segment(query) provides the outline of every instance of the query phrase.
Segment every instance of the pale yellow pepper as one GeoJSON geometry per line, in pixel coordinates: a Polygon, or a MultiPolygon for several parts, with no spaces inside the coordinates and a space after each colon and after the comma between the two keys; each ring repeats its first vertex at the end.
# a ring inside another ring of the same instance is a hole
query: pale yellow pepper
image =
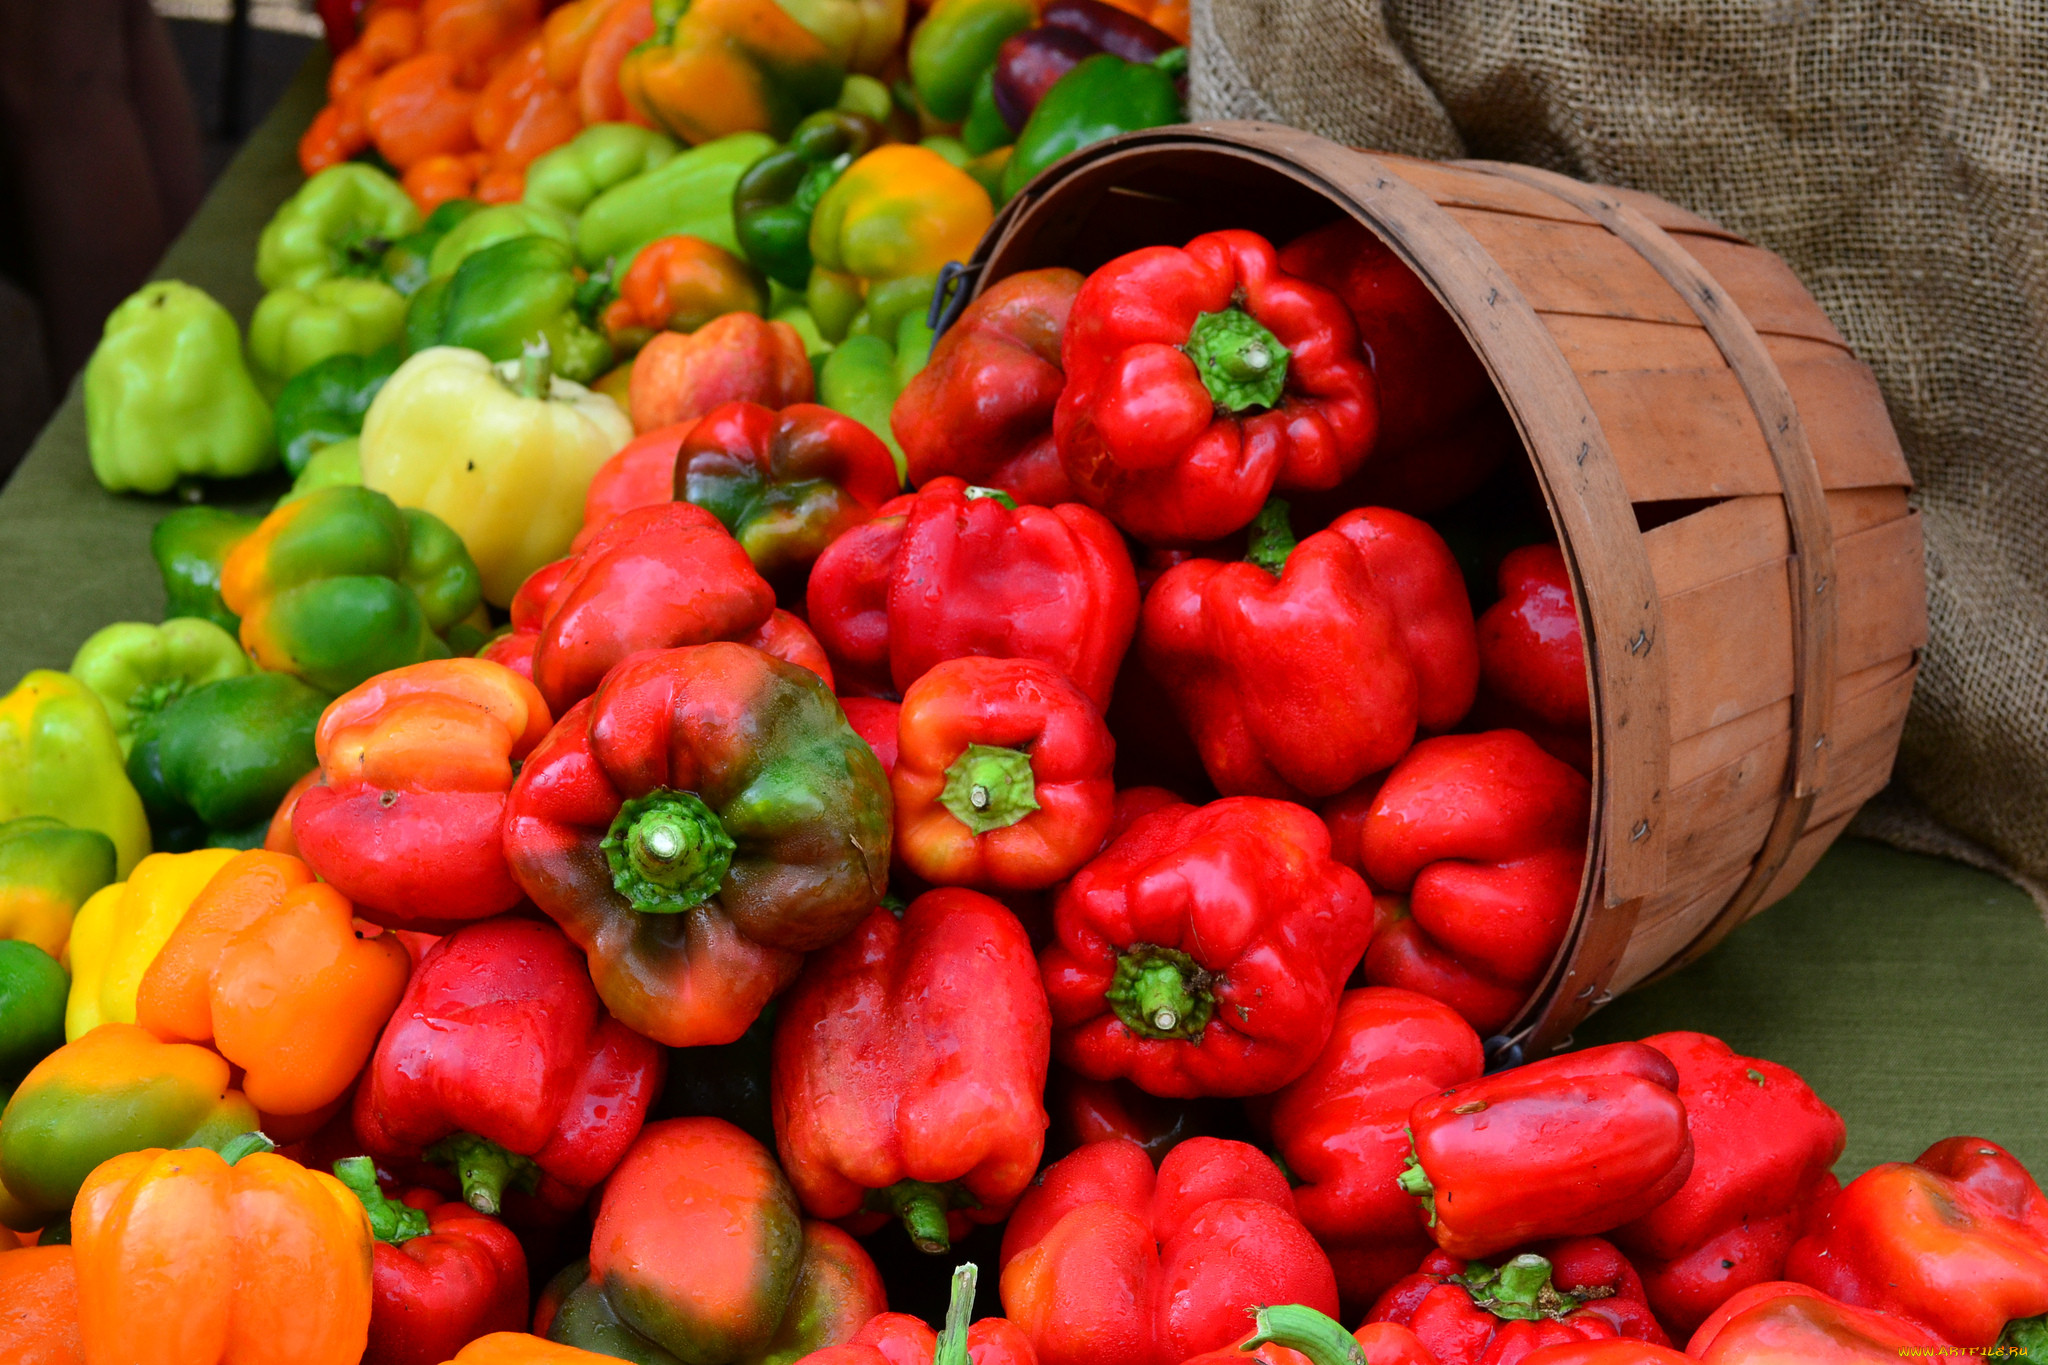
{"type": "Polygon", "coordinates": [[[137,994],[142,977],[184,917],[201,890],[239,851],[234,849],[203,849],[181,854],[154,854],[141,860],[128,880],[100,889],[80,909],[72,925],[68,954],[72,978],[65,1019],[66,1040],[75,1040],[101,1023],[135,1023],[137,994]]]}
{"type": "Polygon", "coordinates": [[[29,816],[50,816],[76,828],[97,829],[114,843],[118,875],[125,876],[150,849],[150,831],[141,801],[127,776],[123,748],[102,701],[77,678],[50,669],[27,673],[13,692],[0,699],[0,823],[29,816]]]}

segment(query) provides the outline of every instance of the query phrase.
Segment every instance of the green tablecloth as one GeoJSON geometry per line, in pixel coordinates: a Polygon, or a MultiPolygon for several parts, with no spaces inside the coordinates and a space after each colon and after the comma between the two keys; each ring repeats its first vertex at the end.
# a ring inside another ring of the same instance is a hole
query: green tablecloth
{"type": "MultiPolygon", "coordinates": [[[[2016,888],[1982,872],[1852,839],[1834,850],[1795,894],[1732,936],[1720,950],[1681,974],[1615,1004],[1580,1030],[1582,1044],[1687,1027],[1720,1035],[1740,1049],[1794,1066],[1849,1120],[1849,1145],[1840,1170],[1845,1177],[1883,1160],[1913,1156],[1935,1138],[1962,1131],[1999,1140],[2045,1174],[2048,1166],[2048,935],[2030,900],[2016,888]]],[[[146,540],[170,501],[107,496],[88,470],[80,393],[76,386],[0,499],[0,584],[4,584],[6,629],[0,632],[0,680],[35,666],[63,667],[90,631],[112,619],[159,619],[163,598],[146,540]]],[[[204,288],[245,321],[260,294],[251,263],[260,226],[299,182],[295,140],[323,98],[324,64],[315,58],[230,167],[158,272],[204,288]]],[[[254,509],[276,495],[272,486],[228,491],[254,509]]]]}

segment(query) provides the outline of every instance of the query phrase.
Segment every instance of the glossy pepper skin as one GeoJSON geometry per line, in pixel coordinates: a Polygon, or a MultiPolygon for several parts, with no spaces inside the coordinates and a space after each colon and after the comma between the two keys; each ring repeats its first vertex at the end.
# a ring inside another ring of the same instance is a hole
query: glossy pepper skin
{"type": "Polygon", "coordinates": [[[1501,597],[1483,615],[1478,626],[1481,671],[1485,690],[1516,722],[1525,725],[1553,752],[1566,756],[1560,744],[1574,743],[1584,750],[1591,725],[1586,662],[1571,582],[1561,551],[1554,543],[1515,548],[1501,561],[1497,576],[1501,597]]]}
{"type": "Polygon", "coordinates": [[[115,880],[116,854],[112,841],[98,830],[75,828],[49,816],[27,816],[0,822],[0,940],[30,942],[54,958],[64,954],[76,913],[94,893],[115,880]]]}
{"type": "Polygon", "coordinates": [[[358,1075],[402,992],[412,963],[405,949],[391,934],[365,936],[354,928],[351,904],[296,857],[256,849],[237,855],[210,880],[142,976],[137,995],[136,1022],[167,1041],[208,1044],[241,1071],[242,1090],[264,1114],[309,1115],[340,1100],[358,1075]]]}
{"type": "Polygon", "coordinates": [[[525,1325],[528,1294],[526,1257],[519,1241],[504,1224],[425,1189],[407,1190],[401,1199],[391,1199],[379,1188],[373,1161],[359,1155],[335,1163],[335,1175],[363,1203],[375,1238],[372,1254],[372,1306],[363,1365],[441,1365],[471,1340],[490,1333],[516,1331],[525,1325]]]}
{"type": "Polygon", "coordinates": [[[1693,1169],[1685,1184],[1665,1203],[1610,1234],[1640,1268],[1652,1306],[1671,1330],[1689,1334],[1728,1296],[1751,1285],[1782,1278],[1785,1259],[1809,1205],[1836,1188],[1830,1172],[1846,1141],[1843,1121],[1796,1073],[1778,1064],[1737,1054],[1723,1041],[1695,1032],[1658,1034],[1641,1040],[1674,1063],[1695,1153],[1693,1169]]]}
{"type": "Polygon", "coordinates": [[[714,1118],[685,1118],[648,1125],[608,1181],[597,1214],[586,1278],[569,1290],[542,1329],[552,1340],[638,1360],[682,1360],[711,1365],[789,1361],[846,1339],[886,1306],[879,1275],[859,1244],[835,1226],[802,1220],[794,1193],[767,1149],[729,1123],[714,1118]]]}
{"type": "Polygon", "coordinates": [[[690,334],[663,332],[654,337],[633,362],[627,397],[635,430],[645,433],[679,423],[692,423],[727,402],[748,401],[779,409],[814,397],[814,377],[803,337],[788,322],[762,319],[748,313],[729,313],[690,334]]]}
{"type": "Polygon", "coordinates": [[[669,235],[691,235],[734,252],[741,251],[734,224],[733,196],[736,184],[746,170],[777,147],[774,140],[758,132],[740,132],[687,149],[644,174],[621,181],[598,193],[581,212],[576,229],[577,252],[586,267],[596,270],[610,261],[615,275],[628,270],[636,253],[650,241],[669,235]]]}
{"type": "Polygon", "coordinates": [[[514,877],[586,952],[604,1002],[627,1024],[670,1046],[731,1042],[742,1034],[768,1000],[795,977],[802,953],[830,945],[860,921],[885,891],[892,811],[885,774],[816,675],[744,645],[717,643],[643,654],[618,666],[591,698],[568,712],[523,767],[507,804],[505,842],[514,877]]]}
{"type": "Polygon", "coordinates": [[[265,227],[257,247],[256,274],[266,289],[306,288],[332,277],[374,277],[387,247],[421,226],[420,214],[395,180],[362,162],[345,162],[315,174],[278,210],[265,227]]]}
{"type": "Polygon", "coordinates": [[[186,1362],[196,1365],[354,1365],[364,1350],[371,1311],[371,1232],[362,1204],[334,1178],[271,1153],[258,1134],[227,1150],[255,1149],[232,1160],[205,1148],[135,1151],[113,1158],[92,1173],[81,1189],[71,1218],[78,1277],[81,1337],[87,1359],[186,1362]]]}
{"type": "Polygon", "coordinates": [[[1302,800],[1331,796],[1394,764],[1409,748],[1418,729],[1445,731],[1462,719],[1477,689],[1478,653],[1464,580],[1446,543],[1424,522],[1386,508],[1358,509],[1296,544],[1287,525],[1287,503],[1276,500],[1260,515],[1245,562],[1188,559],[1167,570],[1146,596],[1137,644],[1149,673],[1161,680],[1219,792],[1302,800]]]}
{"type": "Polygon", "coordinates": [[[15,1365],[84,1365],[78,1329],[77,1280],[73,1249],[68,1245],[29,1246],[0,1252],[0,1351],[15,1365]]]}
{"type": "Polygon", "coordinates": [[[188,1044],[163,1042],[136,1024],[104,1024],[49,1054],[26,1075],[0,1118],[0,1179],[22,1215],[9,1221],[30,1228],[63,1218],[89,1173],[120,1153],[164,1146],[217,1146],[258,1126],[258,1113],[241,1091],[230,1087],[229,1064],[211,1050],[188,1044]]]}
{"type": "Polygon", "coordinates": [[[386,1163],[453,1165],[466,1203],[483,1213],[497,1214],[513,1187],[536,1196],[542,1209],[566,1214],[610,1173],[636,1135],[662,1080],[666,1057],[659,1048],[604,1012],[574,946],[549,924],[500,917],[468,926],[441,938],[421,961],[379,1041],[354,1097],[354,1130],[369,1154],[386,1163]]]}
{"type": "Polygon", "coordinates": [[[549,209],[522,202],[485,206],[453,226],[435,246],[428,259],[428,283],[452,277],[469,258],[485,250],[514,239],[537,236],[565,244],[573,242],[573,224],[567,217],[549,209]]]}
{"type": "Polygon", "coordinates": [[[1188,69],[1185,49],[1177,48],[1148,61],[1130,61],[1107,51],[1086,57],[1058,79],[1042,96],[1019,132],[1002,177],[1003,196],[1007,201],[1049,165],[1078,150],[1118,134],[1179,122],[1185,115],[1176,82],[1188,69]]]}
{"type": "Polygon", "coordinates": [[[99,699],[73,676],[49,670],[32,670],[0,702],[0,822],[40,815],[103,834],[115,844],[117,875],[125,876],[149,850],[149,833],[141,802],[126,778],[118,737],[99,699]]]}
{"type": "Polygon", "coordinates": [[[1077,503],[1050,508],[1016,506],[946,476],[883,507],[872,521],[835,541],[815,564],[807,592],[808,616],[844,690],[854,695],[898,695],[940,661],[970,655],[1037,659],[1058,668],[1102,709],[1135,626],[1138,602],[1135,574],[1121,537],[1104,517],[1077,503]]]}
{"type": "Polygon", "coordinates": [[[885,1312],[872,1317],[844,1344],[822,1348],[802,1358],[802,1365],[967,1365],[1035,1365],[1036,1356],[1021,1330],[1004,1318],[984,1318],[970,1323],[978,1267],[971,1261],[955,1268],[943,1330],[937,1334],[920,1318],[901,1312],[885,1312]]]}
{"type": "Polygon", "coordinates": [[[228,554],[260,524],[260,520],[202,504],[178,509],[161,518],[151,533],[151,553],[157,564],[165,592],[167,617],[197,617],[209,620],[233,634],[239,627],[239,617],[227,609],[220,595],[220,575],[228,554]]]}
{"type": "Polygon", "coordinates": [[[1357,1313],[1434,1249],[1419,1207],[1397,1184],[1409,1158],[1408,1114],[1417,1099],[1479,1078],[1485,1065],[1481,1040],[1466,1022],[1447,1006],[1411,992],[1369,986],[1344,993],[1329,1042],[1306,1073],[1254,1108],[1295,1182],[1294,1196],[1302,1220],[1330,1255],[1343,1301],[1357,1313]]]}
{"type": "Polygon", "coordinates": [[[1914,1321],[1882,1311],[1848,1305],[1801,1283],[1769,1282],[1746,1288],[1723,1303],[1692,1336],[1684,1358],[1712,1365],[1767,1365],[1779,1361],[1812,1362],[1816,1365],[1876,1365],[1910,1354],[1923,1356],[1953,1354],[1956,1346],[1914,1321]]]}
{"type": "Polygon", "coordinates": [[[379,263],[379,272],[388,284],[409,298],[431,279],[431,259],[434,251],[455,227],[482,210],[484,206],[474,199],[458,198],[444,201],[426,215],[419,229],[396,240],[385,252],[379,263]]]}
{"type": "Polygon", "coordinates": [[[1054,909],[1055,939],[1039,959],[1055,1024],[1055,1057],[1091,1079],[1128,1078],[1149,1093],[1171,1097],[1258,1095],[1293,1081],[1311,1066],[1333,1030],[1340,992],[1372,932],[1373,897],[1355,873],[1330,859],[1327,832],[1303,807],[1259,798],[1227,798],[1204,806],[1168,805],[1138,819],[1064,887],[1054,909]]]}
{"type": "Polygon", "coordinates": [[[295,374],[278,395],[274,418],[279,450],[288,472],[297,477],[320,449],[359,435],[369,406],[400,362],[396,345],[364,355],[344,353],[329,356],[295,374]]]}
{"type": "Polygon", "coordinates": [[[1415,1159],[1399,1186],[1420,1198],[1436,1245],[1453,1256],[1477,1260],[1537,1239],[1584,1235],[1616,1227],[1655,1208],[1683,1187],[1695,1158],[1676,1068],[1663,1054],[1640,1043],[1617,1043],[1542,1060],[1445,1089],[1416,1102],[1409,1116],[1415,1159]]]}
{"type": "Polygon", "coordinates": [[[1037,1170],[1047,1121],[1042,1102],[1050,1045],[1050,1023],[1029,942],[1015,916],[996,901],[974,892],[950,887],[921,895],[898,918],[878,908],[836,944],[815,955],[779,1005],[771,1078],[777,1152],[807,1214],[832,1220],[893,1213],[921,1251],[939,1255],[967,1225],[1001,1222],[1037,1170]]]}
{"type": "Polygon", "coordinates": [[[824,193],[846,168],[881,142],[885,134],[882,126],[864,115],[841,109],[828,109],[807,116],[794,126],[785,145],[764,155],[744,172],[732,191],[734,224],[742,254],[770,279],[793,291],[805,288],[813,263],[809,239],[813,214],[824,193]]]}
{"type": "Polygon", "coordinates": [[[653,170],[674,157],[679,149],[674,141],[658,131],[627,122],[593,122],[567,143],[540,156],[528,165],[522,201],[572,216],[581,214],[598,195],[616,185],[653,170]]]}
{"type": "Polygon", "coordinates": [[[628,103],[653,122],[687,143],[698,144],[748,130],[785,138],[803,116],[837,100],[846,69],[825,43],[779,4],[742,0],[698,0],[690,5],[658,4],[655,36],[632,51],[619,66],[619,86],[628,103]]]}
{"type": "Polygon", "coordinates": [[[1372,1308],[1367,1320],[1407,1326],[1442,1365],[1518,1365],[1538,1349],[1580,1341],[1625,1339],[1665,1348],[1670,1342],[1651,1310],[1634,1267],[1610,1244],[1597,1238],[1579,1237],[1542,1245],[1493,1265],[1432,1251],[1418,1270],[1389,1288],[1372,1308]]]}
{"type": "Polygon", "coordinates": [[[958,123],[968,118],[978,79],[992,67],[1006,38],[1032,27],[1038,21],[1037,5],[1028,0],[937,0],[912,34],[907,54],[911,80],[921,105],[939,122],[958,123]]]}
{"type": "Polygon", "coordinates": [[[1105,51],[1133,63],[1151,63],[1187,41],[1150,23],[1138,6],[1109,5],[1097,0],[1053,0],[1042,7],[1037,26],[1004,41],[991,70],[990,102],[1010,133],[1021,131],[1046,93],[1082,60],[1105,51]]]}
{"type": "Polygon", "coordinates": [[[1336,1286],[1327,1260],[1295,1216],[1285,1178],[1267,1157],[1245,1143],[1194,1137],[1167,1154],[1157,1171],[1135,1142],[1094,1142],[1051,1166],[1020,1202],[1006,1229],[1000,1256],[1005,1313],[1030,1341],[1041,1365],[1157,1365],[1225,1347],[1248,1334],[1256,1305],[1296,1302],[1330,1315],[1337,1311],[1336,1286]]]}
{"type": "Polygon", "coordinates": [[[415,296],[405,322],[407,351],[418,352],[434,346],[454,346],[476,351],[495,362],[518,360],[528,345],[545,339],[557,371],[572,382],[589,383],[610,368],[614,355],[611,344],[594,324],[594,300],[577,263],[575,251],[567,242],[539,235],[510,238],[486,247],[463,259],[450,276],[430,282],[415,296]]]}
{"type": "MultiPolygon", "coordinates": [[[[1484,1034],[1507,1025],[1547,966],[1568,927],[1579,891],[1590,802],[1587,780],[1516,730],[1497,730],[1475,735],[1446,735],[1420,741],[1390,772],[1375,794],[1361,788],[1356,795],[1369,802],[1357,833],[1361,869],[1373,886],[1406,898],[1405,906],[1375,938],[1365,964],[1368,982],[1412,990],[1447,1002],[1484,1034]]],[[[1334,825],[1345,818],[1325,807],[1334,825]]],[[[1349,805],[1349,793],[1331,804],[1349,805]]]]}
{"type": "Polygon", "coordinates": [[[975,485],[999,488],[1020,502],[1051,506],[1075,499],[1053,437],[1053,414],[1066,380],[1061,367],[1061,340],[1083,276],[1065,268],[1049,268],[1012,275],[985,290],[934,344],[928,364],[905,386],[891,414],[891,427],[904,452],[913,485],[920,486],[941,475],[956,475],[975,485]]]}
{"type": "Polygon", "coordinates": [[[1193,1136],[1213,1135],[1218,1124],[1229,1122],[1228,1102],[1201,1100],[1168,1100],[1146,1094],[1127,1081],[1096,1081],[1081,1077],[1065,1067],[1052,1068],[1045,1102],[1050,1120],[1048,1148],[1062,1155],[1088,1143],[1117,1139],[1135,1141],[1157,1165],[1167,1152],[1193,1136]]]}
{"type": "Polygon", "coordinates": [[[204,618],[173,617],[158,625],[121,621],[102,628],[89,637],[74,657],[69,672],[101,698],[126,754],[132,746],[136,731],[145,718],[195,688],[220,679],[245,675],[251,668],[234,635],[204,618]]]}
{"type": "Polygon", "coordinates": [[[948,261],[967,259],[994,218],[990,196],[970,175],[927,147],[891,143],[866,152],[844,170],[820,198],[810,221],[809,248],[817,269],[872,282],[936,274],[948,261]]]}
{"type": "Polygon", "coordinates": [[[497,663],[475,658],[430,661],[379,675],[336,700],[323,714],[316,737],[320,778],[300,795],[291,816],[292,840],[325,881],[356,902],[358,914],[388,927],[440,931],[512,909],[523,897],[505,862],[501,830],[506,800],[516,769],[552,726],[550,712],[530,682],[497,663]]]}
{"type": "Polygon", "coordinates": [[[673,236],[656,239],[641,250],[617,283],[618,296],[604,308],[600,318],[605,333],[619,354],[637,350],[662,330],[690,332],[729,312],[763,313],[769,304],[768,284],[743,257],[700,238],[673,236]]]}
{"type": "Polygon", "coordinates": [[[366,356],[398,343],[403,334],[407,307],[404,295],[378,279],[335,278],[304,288],[275,289],[260,301],[250,320],[248,351],[256,380],[266,392],[276,393],[291,379],[317,363],[337,355],[366,356]]]}
{"type": "Polygon", "coordinates": [[[0,939],[0,1109],[29,1071],[64,1044],[63,1021],[69,977],[51,954],[33,943],[16,939],[0,939]]]}
{"type": "Polygon", "coordinates": [[[443,634],[476,610],[482,592],[477,567],[457,535],[430,513],[399,507],[384,493],[338,484],[281,506],[232,551],[222,569],[222,596],[229,610],[241,617],[240,640],[262,669],[294,674],[330,694],[344,691],[385,670],[449,654],[443,634]]]}
{"type": "Polygon", "coordinates": [[[143,974],[209,880],[235,855],[232,849],[204,849],[186,853],[154,854],[142,860],[126,880],[105,887],[90,898],[75,918],[68,955],[73,976],[66,1017],[66,1036],[74,1040],[104,1022],[134,1021],[136,992],[143,974]]]}
{"type": "Polygon", "coordinates": [[[913,683],[905,693],[898,724],[898,757],[891,774],[897,826],[896,854],[910,870],[931,883],[994,891],[1042,891],[1069,877],[1101,849],[1113,822],[1115,743],[1094,704],[1056,669],[1036,660],[969,656],[941,662],[913,683]]]}
{"type": "Polygon", "coordinates": [[[2013,1343],[2020,1331],[2040,1340],[2039,1323],[2025,1324],[2048,1311],[2048,1200],[2022,1164],[1997,1144],[1979,1138],[1955,1137],[1938,1141],[1912,1163],[1886,1163],[1862,1174],[1828,1202],[1811,1231],[1794,1244],[1786,1260],[1786,1278],[1807,1284],[1849,1304],[1910,1319],[1958,1346],[1977,1348],[2013,1343]]]}
{"type": "Polygon", "coordinates": [[[314,731],[327,700],[326,695],[289,674],[260,672],[217,680],[190,691],[145,718],[136,731],[126,770],[151,819],[154,845],[165,851],[180,852],[200,847],[253,847],[260,844],[272,815],[290,787],[314,765],[314,731]]]}
{"type": "Polygon", "coordinates": [[[1227,231],[1198,236],[1184,248],[1150,247],[1118,258],[1091,275],[1076,297],[1061,347],[1068,382],[1055,411],[1055,437],[1064,467],[1082,497],[1147,545],[1186,546],[1224,536],[1250,522],[1273,490],[1333,488],[1356,470],[1373,450],[1378,424],[1376,386],[1349,313],[1335,294],[1281,271],[1271,244],[1251,232],[1227,231]]]}
{"type": "Polygon", "coordinates": [[[84,386],[88,450],[95,477],[107,490],[161,493],[187,479],[240,477],[256,473],[275,462],[270,409],[244,363],[238,327],[223,307],[202,291],[174,280],[146,284],[108,315],[101,340],[85,368],[84,386]]]}

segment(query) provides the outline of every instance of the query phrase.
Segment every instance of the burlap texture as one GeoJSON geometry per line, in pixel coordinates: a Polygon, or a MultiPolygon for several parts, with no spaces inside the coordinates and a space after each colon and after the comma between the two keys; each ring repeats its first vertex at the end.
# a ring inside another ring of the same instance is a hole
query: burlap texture
{"type": "Polygon", "coordinates": [[[2032,0],[1945,3],[1868,0],[1193,0],[1193,116],[1278,120],[1353,145],[1431,157],[1478,157],[1536,164],[1592,181],[1643,189],[1719,221],[1784,257],[1877,375],[1917,483],[1926,541],[1931,636],[1899,759],[1898,779],[1948,830],[1937,833],[1894,799],[1869,829],[1896,842],[1963,855],[2038,887],[2048,880],[2048,317],[2048,5],[2032,0]]]}

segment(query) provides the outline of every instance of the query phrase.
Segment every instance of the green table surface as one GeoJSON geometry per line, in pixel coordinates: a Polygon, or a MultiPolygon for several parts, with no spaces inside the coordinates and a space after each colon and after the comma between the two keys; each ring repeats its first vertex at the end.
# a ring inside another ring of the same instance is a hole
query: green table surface
{"type": "MultiPolygon", "coordinates": [[[[1938,1137],[1965,1132],[1998,1140],[2048,1175],[2048,934],[2027,895],[1986,872],[1850,839],[1833,850],[1799,889],[1685,972],[1619,1001],[1580,1029],[1578,1043],[1604,1042],[1675,1029],[1698,1029],[1798,1069],[1848,1119],[1848,1147],[1839,1170],[1846,1177],[1884,1160],[1911,1158],[1938,1137]]],[[[65,667],[85,636],[112,619],[159,620],[163,595],[146,541],[170,500],[108,496],[88,470],[81,395],[76,385],[0,498],[0,584],[5,584],[0,677],[9,681],[32,667],[65,667]]],[[[233,162],[158,271],[206,289],[245,322],[261,293],[251,267],[258,233],[276,206],[299,185],[295,140],[323,99],[324,63],[316,57],[233,162]]],[[[252,511],[276,496],[282,477],[237,489],[212,490],[209,498],[252,511]]]]}

